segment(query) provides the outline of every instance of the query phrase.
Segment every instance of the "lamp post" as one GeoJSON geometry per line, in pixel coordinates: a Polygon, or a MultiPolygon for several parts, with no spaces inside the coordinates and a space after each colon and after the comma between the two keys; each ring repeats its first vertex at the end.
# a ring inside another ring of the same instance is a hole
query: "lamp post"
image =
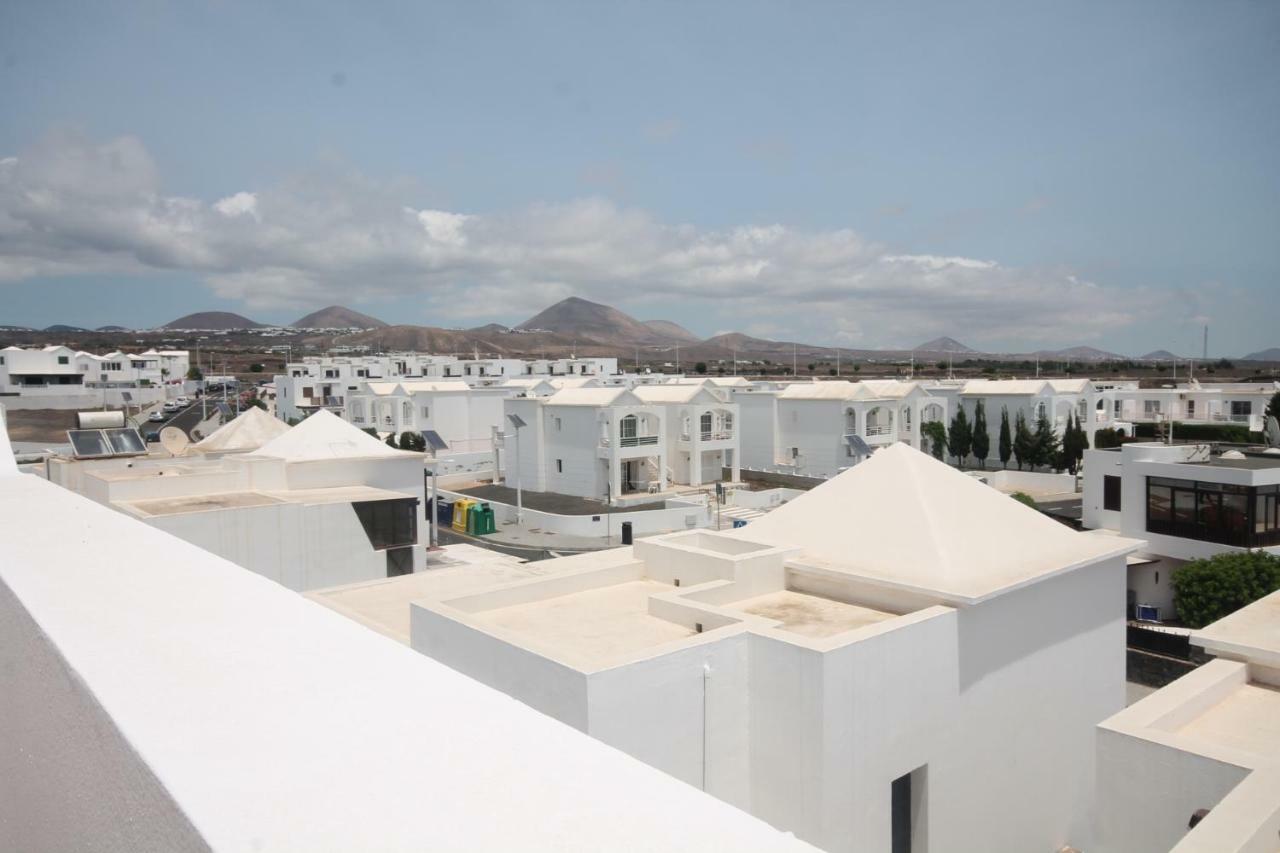
{"type": "Polygon", "coordinates": [[[516,474],[516,488],[517,514],[516,521],[518,526],[522,524],[523,517],[522,510],[522,490],[521,486],[522,474],[520,466],[520,437],[519,430],[528,424],[518,415],[513,413],[505,416],[514,429],[516,444],[515,456],[516,474]]]}

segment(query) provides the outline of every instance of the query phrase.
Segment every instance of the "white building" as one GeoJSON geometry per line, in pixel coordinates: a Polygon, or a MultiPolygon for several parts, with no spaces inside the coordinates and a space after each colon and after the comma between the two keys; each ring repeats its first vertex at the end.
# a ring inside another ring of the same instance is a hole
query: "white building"
{"type": "Polygon", "coordinates": [[[1193,424],[1222,423],[1238,424],[1256,432],[1264,430],[1265,411],[1272,396],[1280,390],[1280,382],[1203,383],[1193,381],[1157,388],[1119,388],[1113,394],[1113,409],[1116,420],[1135,422],[1174,421],[1193,424]]]}
{"type": "Polygon", "coordinates": [[[919,427],[924,422],[947,419],[947,399],[936,398],[917,383],[891,380],[852,382],[837,380],[793,383],[780,388],[768,386],[734,386],[733,401],[740,406],[742,427],[742,465],[747,468],[780,470],[811,477],[831,477],[866,457],[861,448],[872,449],[903,441],[918,449],[927,449],[927,442],[919,427]],[[851,441],[850,437],[858,437],[863,444],[851,441]]]}
{"type": "Polygon", "coordinates": [[[412,647],[828,851],[955,849],[1016,852],[1092,847],[1095,726],[1123,707],[1125,695],[1124,619],[1118,608],[1126,555],[1138,542],[1075,532],[916,450],[895,445],[733,534],[692,531],[640,540],[632,547],[574,557],[562,572],[412,604],[412,647]]]}
{"type": "Polygon", "coordinates": [[[186,372],[186,351],[150,351],[134,354],[119,352],[97,355],[56,345],[41,348],[7,347],[0,351],[0,395],[9,408],[91,408],[105,404],[118,406],[125,402],[124,391],[130,395],[132,404],[160,402],[165,399],[168,385],[180,386],[172,393],[179,394],[186,372]]]}
{"type": "Polygon", "coordinates": [[[751,817],[437,663],[349,622],[324,608],[185,541],[18,471],[0,428],[0,847],[7,851],[328,851],[519,850],[534,853],[583,853],[607,849],[800,853],[811,848],[751,817]]]}
{"type": "MultiPolygon", "coordinates": [[[[419,546],[420,498],[423,494],[423,455],[395,450],[324,411],[247,452],[243,433],[266,434],[236,423],[257,421],[263,414],[253,408],[222,429],[233,430],[233,437],[220,442],[220,429],[186,455],[170,458],[159,455],[86,460],[55,457],[48,464],[49,480],[298,591],[408,573],[423,568],[423,551],[419,546]]],[[[168,554],[138,554],[138,559],[168,562],[168,554]]]]}
{"type": "Polygon", "coordinates": [[[567,388],[545,397],[515,397],[504,400],[505,413],[517,415],[528,425],[519,429],[507,428],[502,462],[508,483],[531,491],[552,492],[600,500],[608,496],[615,502],[631,496],[656,494],[666,491],[670,482],[665,405],[646,403],[631,390],[614,386],[567,388]]]}
{"type": "Polygon", "coordinates": [[[1105,721],[1097,732],[1098,852],[1115,853],[1269,853],[1280,848],[1280,592],[1274,593],[1192,634],[1191,641],[1216,658],[1105,721]]]}
{"type": "Polygon", "coordinates": [[[384,434],[435,430],[456,451],[484,451],[492,449],[492,433],[502,422],[504,398],[512,392],[503,388],[474,387],[460,380],[396,380],[364,382],[345,398],[345,418],[353,425],[362,428],[370,427],[384,434]]]}
{"type": "Polygon", "coordinates": [[[931,395],[951,398],[951,415],[955,413],[957,405],[962,405],[971,425],[979,401],[982,402],[988,429],[990,454],[988,459],[998,459],[998,445],[1002,413],[1007,411],[1012,436],[1018,414],[1022,414],[1033,431],[1042,413],[1060,436],[1065,432],[1070,417],[1074,415],[1092,444],[1094,433],[1100,428],[1116,426],[1111,410],[1112,390],[1086,379],[1051,379],[995,380],[980,379],[961,382],[940,381],[928,384],[931,395]]]}
{"type": "Polygon", "coordinates": [[[672,484],[698,486],[722,481],[724,468],[730,469],[729,481],[739,482],[740,450],[737,404],[727,401],[728,393],[705,385],[637,385],[631,392],[644,403],[664,408],[666,450],[672,484]]]}
{"type": "Polygon", "coordinates": [[[1280,554],[1280,455],[1261,453],[1211,455],[1209,445],[1169,445],[1158,443],[1128,443],[1117,449],[1085,451],[1081,522],[1085,528],[1116,531],[1124,536],[1146,540],[1141,553],[1146,559],[1129,568],[1129,605],[1156,607],[1158,619],[1174,616],[1172,573],[1185,561],[1209,557],[1222,552],[1254,548],[1280,554]]]}

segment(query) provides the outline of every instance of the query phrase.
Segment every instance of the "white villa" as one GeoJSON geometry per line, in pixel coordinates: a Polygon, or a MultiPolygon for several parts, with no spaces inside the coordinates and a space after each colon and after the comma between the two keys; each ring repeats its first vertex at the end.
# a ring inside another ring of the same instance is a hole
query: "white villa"
{"type": "Polygon", "coordinates": [[[671,482],[665,404],[648,404],[634,392],[622,386],[566,388],[544,397],[512,397],[504,400],[505,414],[519,416],[527,426],[516,430],[507,425],[502,456],[506,483],[534,491],[551,492],[600,500],[666,492],[671,482]]]}
{"type": "Polygon", "coordinates": [[[1280,594],[1275,592],[1192,634],[1191,642],[1214,656],[1213,660],[1109,718],[1099,726],[1096,739],[1098,820],[1097,851],[1105,853],[1268,853],[1280,847],[1280,594]]]}
{"type": "Polygon", "coordinates": [[[1114,531],[1124,536],[1145,540],[1140,557],[1129,569],[1129,606],[1153,608],[1157,619],[1173,618],[1174,606],[1171,578],[1174,570],[1188,560],[1209,557],[1221,552],[1259,549],[1280,555],[1280,454],[1231,451],[1218,455],[1211,454],[1209,445],[1173,445],[1147,442],[1125,444],[1121,448],[1085,451],[1081,522],[1088,529],[1114,531]]]}
{"type": "MultiPolygon", "coordinates": [[[[7,851],[386,851],[471,850],[576,853],[621,848],[682,853],[813,853],[803,842],[448,668],[356,624],[200,546],[18,470],[0,423],[0,847],[7,851]]],[[[331,466],[325,458],[303,461],[263,457],[263,468],[302,480],[331,466]]],[[[274,545],[283,529],[268,521],[254,536],[274,545]]],[[[326,537],[326,519],[317,518],[302,539],[326,537]]]]}
{"type": "MultiPolygon", "coordinates": [[[[1124,616],[1114,604],[1123,588],[1125,558],[1138,542],[1075,532],[910,447],[896,444],[736,532],[689,531],[639,540],[634,546],[557,560],[548,574],[413,602],[409,629],[413,648],[828,851],[970,850],[1019,852],[1093,848],[1094,733],[1125,701],[1124,616]]],[[[531,427],[563,414],[528,403],[531,427]]],[[[613,402],[634,409],[639,398],[623,391],[613,402]]],[[[626,436],[610,421],[608,438],[626,436]]]]}
{"type": "MultiPolygon", "coordinates": [[[[326,412],[317,413],[298,425],[273,435],[258,423],[265,415],[254,407],[178,457],[152,455],[97,459],[51,458],[47,466],[50,481],[202,548],[296,591],[410,573],[422,569],[425,554],[418,546],[419,505],[423,490],[423,455],[394,449],[326,412]]],[[[168,563],[167,553],[137,554],[137,559],[168,563]]]]}
{"type": "Polygon", "coordinates": [[[512,392],[502,388],[473,387],[460,380],[394,380],[390,381],[368,381],[361,384],[345,398],[345,417],[350,423],[361,428],[370,427],[381,433],[417,432],[434,429],[454,451],[491,450],[493,430],[501,425],[504,398],[512,392]]]}
{"type": "Polygon", "coordinates": [[[670,467],[669,475],[672,483],[692,486],[720,482],[725,468],[731,469],[730,481],[739,482],[740,452],[737,403],[727,402],[728,393],[706,385],[638,385],[631,392],[645,404],[663,407],[666,425],[667,455],[670,467]]]}
{"type": "Polygon", "coordinates": [[[125,402],[121,392],[128,392],[134,404],[164,401],[169,386],[179,386],[174,393],[180,393],[189,365],[187,351],[149,351],[138,353],[115,352],[98,355],[57,345],[38,348],[8,347],[0,350],[0,397],[8,408],[90,408],[104,404],[117,406],[125,402]]]}
{"type": "Polygon", "coordinates": [[[1280,382],[1201,383],[1195,380],[1183,384],[1157,388],[1118,388],[1113,393],[1113,410],[1115,419],[1132,422],[1175,421],[1194,424],[1217,423],[1239,424],[1255,432],[1263,431],[1266,408],[1272,396],[1280,390],[1280,382]]]}
{"type": "Polygon", "coordinates": [[[919,383],[880,379],[854,383],[839,380],[793,383],[780,388],[765,386],[734,386],[733,400],[741,409],[743,467],[780,470],[811,477],[830,477],[866,458],[868,451],[902,441],[918,449],[929,449],[919,426],[924,422],[947,419],[948,400],[934,396],[919,383]]]}

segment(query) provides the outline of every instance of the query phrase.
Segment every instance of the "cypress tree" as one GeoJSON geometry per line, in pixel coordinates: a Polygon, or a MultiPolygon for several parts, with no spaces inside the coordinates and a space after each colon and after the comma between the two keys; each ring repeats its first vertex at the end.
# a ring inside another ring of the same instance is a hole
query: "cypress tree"
{"type": "Polygon", "coordinates": [[[1013,447],[1013,455],[1021,472],[1024,463],[1034,464],[1033,457],[1035,450],[1035,438],[1028,426],[1024,411],[1018,410],[1015,420],[1013,447]]]}
{"type": "Polygon", "coordinates": [[[1033,448],[1033,466],[1038,465],[1052,466],[1057,464],[1060,448],[1060,440],[1048,418],[1047,413],[1042,410],[1036,422],[1033,448]]]}
{"type": "Polygon", "coordinates": [[[972,428],[971,446],[973,455],[977,460],[980,468],[985,468],[985,462],[989,455],[990,447],[990,439],[983,400],[979,399],[976,404],[972,428]]]}
{"type": "Polygon", "coordinates": [[[1007,468],[1008,463],[1013,454],[1013,443],[1008,415],[1007,406],[1001,409],[1001,419],[998,443],[998,454],[1003,467],[1007,468]]]}
{"type": "Polygon", "coordinates": [[[950,425],[948,445],[950,452],[957,460],[957,465],[962,464],[964,458],[968,456],[971,449],[972,439],[972,434],[967,415],[964,410],[963,406],[960,406],[950,425]]]}

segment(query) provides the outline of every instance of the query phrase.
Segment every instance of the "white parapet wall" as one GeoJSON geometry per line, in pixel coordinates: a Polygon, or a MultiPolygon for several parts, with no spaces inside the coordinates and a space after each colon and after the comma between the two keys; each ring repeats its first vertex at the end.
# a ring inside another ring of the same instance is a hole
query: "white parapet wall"
{"type": "Polygon", "coordinates": [[[0,440],[0,849],[7,851],[396,851],[453,850],[594,851],[603,849],[800,851],[812,849],[765,824],[403,646],[204,550],[14,468],[6,442],[0,440]]]}

